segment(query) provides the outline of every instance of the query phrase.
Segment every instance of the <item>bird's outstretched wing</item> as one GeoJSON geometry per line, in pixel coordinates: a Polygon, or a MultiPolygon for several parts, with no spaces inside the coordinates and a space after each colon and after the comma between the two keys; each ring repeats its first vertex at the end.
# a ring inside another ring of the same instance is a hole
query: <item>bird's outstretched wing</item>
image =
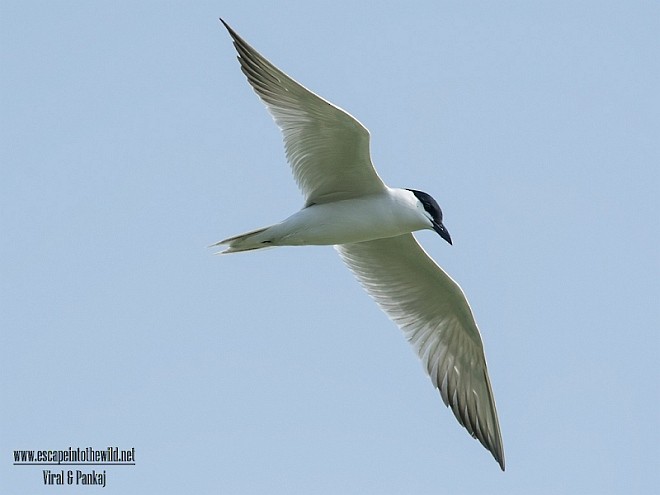
{"type": "Polygon", "coordinates": [[[285,74],[262,56],[238,35],[233,29],[220,19],[233,39],[242,70],[256,93],[266,105],[283,134],[286,154],[295,179],[305,196],[306,204],[330,202],[362,196],[384,190],[385,186],[371,163],[369,148],[369,132],[362,124],[346,112],[310,91],[285,74]]]}
{"type": "Polygon", "coordinates": [[[504,454],[495,403],[489,379],[481,337],[468,303],[461,289],[427,254],[410,233],[399,236],[336,246],[342,258],[366,290],[401,329],[420,357],[433,383],[439,390],[445,404],[451,408],[458,421],[489,450],[504,471],[504,454]]]}

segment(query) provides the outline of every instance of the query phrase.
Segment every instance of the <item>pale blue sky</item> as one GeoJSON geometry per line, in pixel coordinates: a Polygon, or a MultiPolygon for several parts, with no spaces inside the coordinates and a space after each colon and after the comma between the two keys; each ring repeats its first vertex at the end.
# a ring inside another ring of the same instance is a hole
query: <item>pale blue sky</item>
{"type": "Polygon", "coordinates": [[[0,387],[0,492],[10,494],[63,491],[43,486],[40,468],[11,466],[11,450],[116,446],[136,449],[136,467],[109,467],[106,493],[349,494],[585,494],[650,493],[659,490],[659,451],[660,203],[660,4],[653,1],[333,2],[84,2],[3,1],[0,5],[0,231],[0,387]],[[455,245],[449,246],[430,231],[417,236],[429,252],[464,288],[482,331],[503,434],[508,470],[503,474],[489,454],[454,421],[403,336],[361,289],[331,248],[287,248],[215,258],[205,246],[224,237],[278,221],[303,204],[285,162],[279,132],[241,74],[229,36],[216,19],[221,15],[251,44],[303,84],[352,113],[371,130],[373,162],[389,185],[424,189],[439,201],[455,245]]]}

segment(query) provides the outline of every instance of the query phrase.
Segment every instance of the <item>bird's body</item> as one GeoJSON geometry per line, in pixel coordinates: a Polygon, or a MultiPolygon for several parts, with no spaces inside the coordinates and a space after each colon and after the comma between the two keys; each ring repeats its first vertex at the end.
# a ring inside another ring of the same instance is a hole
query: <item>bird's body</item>
{"type": "Polygon", "coordinates": [[[331,245],[354,243],[395,236],[432,227],[431,222],[417,206],[418,202],[413,192],[403,189],[387,188],[381,192],[357,198],[310,205],[295,213],[281,222],[271,226],[234,237],[220,242],[229,246],[227,252],[233,252],[278,246],[331,245]]]}
{"type": "Polygon", "coordinates": [[[222,21],[234,40],[242,70],[255,91],[265,104],[283,133],[286,154],[295,178],[305,197],[304,208],[279,223],[228,238],[215,244],[228,246],[223,254],[278,246],[333,245],[364,288],[402,330],[419,355],[433,383],[460,423],[489,450],[504,470],[504,454],[495,404],[488,375],[481,337],[468,303],[460,287],[431,259],[417,242],[411,232],[426,229],[434,230],[451,245],[451,238],[442,221],[442,210],[431,196],[418,190],[390,188],[381,180],[371,162],[368,130],[349,114],[300,85],[264,58],[222,21]]]}

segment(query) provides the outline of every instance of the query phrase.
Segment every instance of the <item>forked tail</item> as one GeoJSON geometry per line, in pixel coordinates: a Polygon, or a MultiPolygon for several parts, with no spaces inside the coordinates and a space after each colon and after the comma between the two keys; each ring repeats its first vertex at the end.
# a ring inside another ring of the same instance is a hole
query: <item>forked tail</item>
{"type": "Polygon", "coordinates": [[[260,249],[270,247],[269,242],[260,235],[270,227],[265,227],[228,238],[211,245],[210,247],[228,245],[228,248],[216,254],[228,254],[238,252],[260,249]]]}

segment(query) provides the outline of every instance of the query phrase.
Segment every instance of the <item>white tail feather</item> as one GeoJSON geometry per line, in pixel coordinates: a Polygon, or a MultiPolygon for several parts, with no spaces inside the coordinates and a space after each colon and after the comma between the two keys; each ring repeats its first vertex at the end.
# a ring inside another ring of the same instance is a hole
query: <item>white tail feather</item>
{"type": "Polygon", "coordinates": [[[228,245],[228,248],[216,254],[228,254],[238,252],[260,249],[270,247],[268,241],[260,238],[255,238],[260,234],[267,230],[270,227],[265,227],[228,238],[211,245],[210,247],[225,245],[228,245]]]}

